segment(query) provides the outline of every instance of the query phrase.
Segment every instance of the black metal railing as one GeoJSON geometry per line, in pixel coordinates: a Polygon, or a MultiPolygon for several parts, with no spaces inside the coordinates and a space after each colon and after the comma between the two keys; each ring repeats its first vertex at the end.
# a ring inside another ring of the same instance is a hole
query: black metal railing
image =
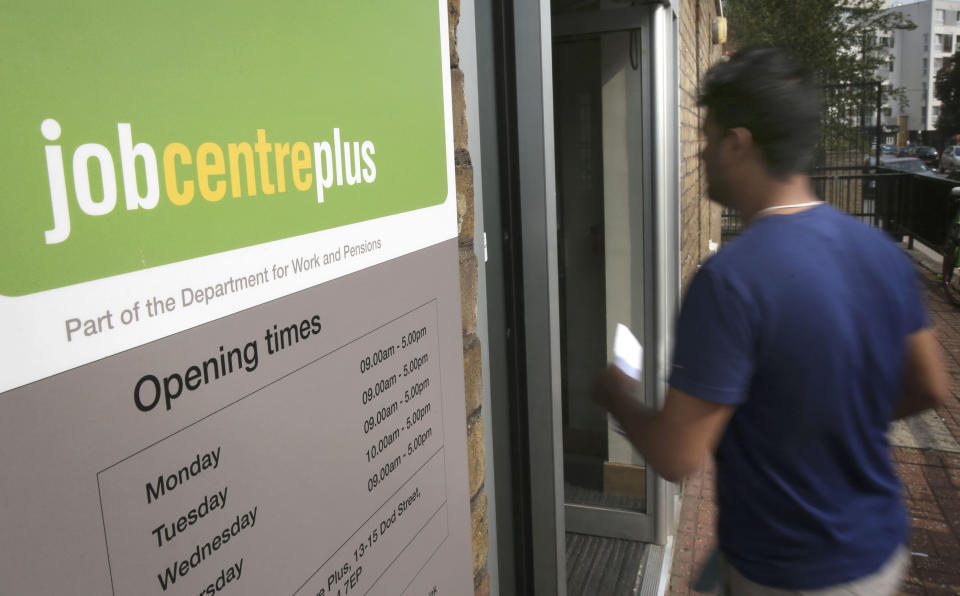
{"type": "Polygon", "coordinates": [[[960,181],[935,177],[906,174],[902,176],[898,187],[890,188],[889,213],[893,227],[892,231],[899,236],[907,236],[911,240],[916,239],[939,252],[943,249],[950,224],[953,220],[956,204],[951,195],[951,190],[960,185],[960,181]]]}
{"type": "MultiPolygon", "coordinates": [[[[879,80],[857,83],[825,84],[819,88],[822,112],[820,126],[820,137],[811,174],[811,181],[818,197],[837,208],[872,225],[881,226],[886,215],[878,212],[879,195],[887,199],[888,192],[884,185],[895,184],[881,181],[881,174],[875,166],[880,157],[882,144],[889,132],[882,124],[883,89],[879,80]]],[[[722,241],[729,241],[743,230],[740,220],[735,210],[723,209],[721,221],[722,241]]]]}
{"type": "MultiPolygon", "coordinates": [[[[911,244],[915,239],[938,251],[942,249],[957,206],[950,194],[951,189],[960,185],[960,181],[927,175],[912,174],[875,166],[880,160],[882,143],[890,141],[897,128],[882,125],[883,90],[879,82],[822,85],[820,90],[823,109],[816,158],[811,174],[812,189],[820,199],[868,224],[887,231],[898,240],[906,236],[911,244]]],[[[742,231],[742,224],[736,210],[723,209],[721,221],[722,241],[729,241],[742,231]]]]}
{"type": "MultiPolygon", "coordinates": [[[[906,236],[911,242],[915,238],[935,250],[941,250],[957,204],[950,194],[952,188],[960,186],[960,181],[924,175],[911,174],[883,168],[867,173],[835,173],[810,176],[816,196],[829,204],[870,225],[883,229],[899,240],[906,236]]],[[[724,209],[722,215],[722,230],[724,242],[730,240],[742,231],[742,225],[736,210],[724,209]]]]}
{"type": "Polygon", "coordinates": [[[861,168],[864,163],[864,159],[867,155],[879,160],[884,136],[882,121],[883,88],[881,81],[868,81],[856,83],[824,84],[819,89],[821,113],[816,159],[814,165],[814,174],[821,174],[837,169],[861,168]]]}

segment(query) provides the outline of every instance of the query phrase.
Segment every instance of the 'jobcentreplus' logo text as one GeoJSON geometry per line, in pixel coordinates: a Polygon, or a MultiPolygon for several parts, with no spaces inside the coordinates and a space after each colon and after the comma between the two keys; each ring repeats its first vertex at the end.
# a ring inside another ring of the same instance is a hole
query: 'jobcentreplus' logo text
{"type": "MultiPolygon", "coordinates": [[[[149,143],[133,143],[131,123],[118,123],[117,128],[123,201],[127,210],[154,209],[160,203],[161,193],[175,206],[187,206],[198,196],[208,202],[218,202],[229,194],[231,198],[251,197],[286,192],[289,186],[303,192],[315,188],[318,203],[324,203],[324,191],[330,187],[374,182],[377,174],[374,161],[375,147],[372,141],[342,141],[340,128],[333,128],[331,141],[312,142],[269,142],[265,129],[256,129],[256,141],[221,144],[206,141],[193,148],[179,142],[170,142],[158,153],[149,143]],[[142,163],[145,187],[138,185],[138,167],[142,163]]],[[[75,200],[81,211],[88,216],[102,216],[116,209],[119,194],[114,156],[106,146],[96,143],[83,143],[74,150],[71,164],[75,200]],[[99,170],[100,188],[91,185],[91,173],[99,170]],[[98,168],[90,168],[94,160],[98,168]]],[[[62,145],[45,145],[45,152],[54,228],[44,232],[46,244],[61,243],[70,236],[71,226],[68,204],[69,200],[62,145]]],[[[61,125],[56,120],[48,118],[41,123],[41,134],[49,141],[58,141],[61,135],[61,125]]]]}

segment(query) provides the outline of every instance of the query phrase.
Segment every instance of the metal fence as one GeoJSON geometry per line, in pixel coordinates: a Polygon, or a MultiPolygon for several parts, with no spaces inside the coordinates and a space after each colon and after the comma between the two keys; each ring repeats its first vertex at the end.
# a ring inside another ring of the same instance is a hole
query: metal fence
{"type": "MultiPolygon", "coordinates": [[[[905,173],[881,168],[876,173],[848,175],[814,175],[812,179],[818,198],[833,197],[829,203],[866,223],[885,230],[898,240],[907,237],[909,242],[916,240],[939,252],[945,243],[947,232],[958,204],[949,194],[952,189],[960,185],[960,180],[905,173]]],[[[723,215],[724,241],[731,240],[742,230],[737,213],[725,209],[723,215]]]]}
{"type": "Polygon", "coordinates": [[[882,103],[883,99],[882,84],[878,81],[859,83],[831,84],[820,86],[821,117],[816,158],[813,168],[813,174],[824,174],[835,171],[863,168],[868,157],[879,160],[885,135],[882,119],[882,103]]]}
{"type": "MultiPolygon", "coordinates": [[[[899,181],[907,175],[900,173],[886,173],[882,172],[863,174],[862,169],[852,173],[839,171],[832,174],[811,175],[811,180],[814,191],[817,197],[838,209],[858,218],[865,223],[883,228],[887,202],[892,188],[899,188],[899,181]]],[[[722,214],[722,240],[726,242],[736,237],[742,230],[742,223],[738,212],[724,207],[722,214]]]]}
{"type": "MultiPolygon", "coordinates": [[[[833,84],[820,86],[821,111],[820,136],[811,175],[814,192],[820,199],[872,225],[880,225],[882,217],[878,210],[878,185],[888,184],[880,181],[891,174],[881,172],[876,166],[879,161],[883,142],[890,131],[882,126],[882,89],[880,81],[863,83],[833,84]]],[[[728,241],[741,232],[742,225],[736,211],[724,208],[721,221],[723,241],[728,241]]]]}
{"type": "Polygon", "coordinates": [[[953,219],[957,204],[950,194],[951,189],[960,185],[958,180],[907,174],[901,174],[888,186],[889,198],[884,201],[886,228],[898,238],[907,236],[910,242],[917,239],[934,250],[941,252],[946,240],[948,230],[953,219]]]}

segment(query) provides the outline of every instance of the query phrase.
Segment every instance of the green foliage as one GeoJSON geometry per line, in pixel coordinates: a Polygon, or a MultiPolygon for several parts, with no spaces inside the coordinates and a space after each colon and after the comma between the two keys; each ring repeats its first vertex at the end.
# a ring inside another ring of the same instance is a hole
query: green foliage
{"type": "Polygon", "coordinates": [[[875,71],[886,64],[887,59],[875,42],[878,32],[892,31],[898,29],[915,29],[915,25],[898,12],[885,13],[883,0],[730,0],[725,4],[738,47],[769,45],[781,47],[795,58],[809,65],[823,83],[862,82],[876,79],[875,71]]]}
{"type": "MultiPolygon", "coordinates": [[[[898,12],[885,12],[884,0],[728,0],[725,5],[732,32],[732,40],[740,48],[755,46],[777,46],[812,69],[821,83],[827,85],[873,82],[879,79],[876,71],[887,66],[889,57],[876,42],[878,35],[900,29],[913,29],[917,26],[898,12]]],[[[823,98],[822,149],[832,150],[852,148],[861,144],[863,127],[873,125],[876,118],[876,86],[849,87],[845,92],[825,91],[823,98]]],[[[902,88],[884,88],[882,102],[895,98],[904,106],[906,99],[902,88]]]]}
{"type": "Polygon", "coordinates": [[[935,96],[941,103],[941,109],[937,124],[938,131],[951,135],[960,133],[960,59],[960,50],[959,50],[936,75],[934,90],[935,96]]]}

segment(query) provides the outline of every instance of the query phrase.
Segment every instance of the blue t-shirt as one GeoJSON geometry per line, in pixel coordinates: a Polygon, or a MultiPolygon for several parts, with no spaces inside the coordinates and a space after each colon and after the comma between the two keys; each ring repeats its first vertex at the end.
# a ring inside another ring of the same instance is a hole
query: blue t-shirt
{"type": "Polygon", "coordinates": [[[757,221],[701,267],[688,291],[679,318],[671,386],[703,400],[738,406],[716,452],[720,548],[732,565],[753,582],[786,589],[815,589],[856,579],[876,571],[907,538],[908,526],[886,434],[901,392],[907,336],[928,324],[918,275],[902,250],[883,234],[823,204],[793,215],[772,214],[757,221]]]}

